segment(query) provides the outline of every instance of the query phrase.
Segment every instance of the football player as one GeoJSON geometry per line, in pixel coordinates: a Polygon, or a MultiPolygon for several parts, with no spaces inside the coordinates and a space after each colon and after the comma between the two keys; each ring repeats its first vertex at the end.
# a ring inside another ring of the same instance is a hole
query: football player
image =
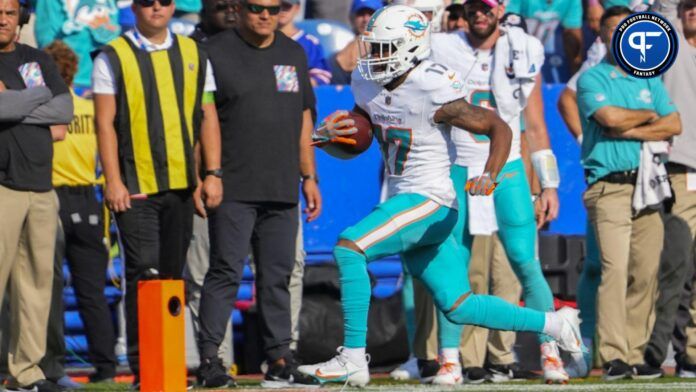
{"type": "MultiPolygon", "coordinates": [[[[490,218],[497,224],[498,234],[512,267],[522,286],[526,306],[544,312],[553,310],[553,295],[544,277],[535,250],[537,233],[532,195],[525,175],[520,146],[522,116],[526,125],[525,134],[530,147],[533,166],[541,182],[542,191],[535,201],[539,212],[539,226],[557,217],[559,204],[558,199],[559,173],[554,154],[551,150],[544,117],[540,73],[544,60],[544,50],[540,41],[517,27],[500,27],[499,22],[505,13],[505,7],[496,0],[467,0],[464,4],[464,14],[469,26],[468,32],[434,35],[432,41],[432,60],[443,64],[465,75],[466,98],[469,103],[495,111],[506,120],[513,133],[511,152],[499,175],[504,178],[493,194],[494,213],[490,218]],[[497,102],[506,100],[505,95],[517,90],[517,98],[503,103],[504,107],[502,111],[497,102]],[[493,83],[495,72],[505,72],[504,76],[493,83]],[[514,42],[511,50],[496,48],[509,45],[514,42]],[[521,67],[514,62],[525,62],[521,67]],[[517,52],[513,60],[512,49],[517,52]]],[[[463,186],[469,177],[481,172],[489,157],[489,137],[467,131],[452,131],[452,137],[457,153],[452,175],[460,206],[460,224],[466,225],[466,193],[463,186]]],[[[548,383],[565,383],[570,379],[564,368],[556,341],[547,335],[541,334],[541,362],[544,380],[548,383]]],[[[441,367],[442,378],[453,380],[462,369],[454,365],[441,367]]],[[[581,354],[568,364],[583,366],[574,373],[585,374],[586,366],[581,354]]],[[[468,233],[459,231],[457,240],[470,249],[471,239],[468,233]]],[[[448,322],[446,318],[439,317],[441,330],[448,322]]]]}
{"type": "MultiPolygon", "coordinates": [[[[451,322],[458,324],[471,324],[497,329],[546,333],[557,339],[561,347],[571,352],[581,352],[578,316],[575,310],[565,308],[553,313],[519,307],[492,296],[474,295],[468,287],[467,252],[452,235],[458,218],[456,194],[450,175],[449,133],[452,126],[490,137],[490,152],[483,174],[468,181],[470,192],[475,195],[490,194],[497,184],[496,180],[508,157],[512,135],[510,129],[494,112],[471,105],[464,98],[463,86],[459,74],[443,65],[426,60],[430,54],[430,35],[426,18],[421,12],[409,7],[397,5],[383,8],[373,15],[361,40],[361,52],[357,70],[353,72],[352,87],[356,103],[355,110],[371,120],[388,170],[389,199],[375,208],[367,217],[341,233],[333,253],[339,269],[345,334],[344,343],[334,358],[320,364],[300,366],[299,370],[324,382],[344,382],[354,386],[365,386],[370,380],[368,368],[369,356],[365,354],[368,311],[371,293],[367,262],[398,253],[413,276],[421,280],[433,296],[436,305],[451,322]]],[[[353,120],[345,112],[332,114],[315,133],[315,138],[325,142],[357,132],[353,120]]]]}

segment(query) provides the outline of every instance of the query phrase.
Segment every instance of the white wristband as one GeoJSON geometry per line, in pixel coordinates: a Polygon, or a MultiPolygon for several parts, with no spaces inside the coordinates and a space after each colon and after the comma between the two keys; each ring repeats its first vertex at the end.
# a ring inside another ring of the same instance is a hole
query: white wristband
{"type": "Polygon", "coordinates": [[[576,141],[577,139],[578,145],[580,145],[581,147],[583,139],[583,135],[581,132],[581,134],[577,136],[576,141]]]}
{"type": "Polygon", "coordinates": [[[556,158],[552,151],[549,149],[545,149],[531,153],[532,164],[536,173],[540,180],[542,188],[558,188],[560,183],[560,178],[556,158]]]}

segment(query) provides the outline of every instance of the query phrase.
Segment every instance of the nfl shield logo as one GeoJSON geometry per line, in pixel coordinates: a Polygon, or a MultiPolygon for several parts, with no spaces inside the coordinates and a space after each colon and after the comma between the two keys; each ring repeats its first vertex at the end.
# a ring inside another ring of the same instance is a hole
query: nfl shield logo
{"type": "Polygon", "coordinates": [[[388,105],[392,104],[391,103],[391,96],[386,96],[385,99],[385,103],[388,105]]]}

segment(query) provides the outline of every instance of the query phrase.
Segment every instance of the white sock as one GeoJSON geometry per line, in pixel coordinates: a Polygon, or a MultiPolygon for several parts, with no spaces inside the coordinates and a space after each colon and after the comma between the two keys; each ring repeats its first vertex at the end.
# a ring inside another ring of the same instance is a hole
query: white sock
{"type": "Polygon", "coordinates": [[[366,353],[364,347],[360,348],[343,348],[343,352],[353,364],[360,366],[366,364],[366,353]]]}
{"type": "Polygon", "coordinates": [[[543,333],[547,334],[555,339],[559,339],[563,323],[561,318],[557,314],[553,312],[547,312],[545,315],[545,322],[543,330],[543,333]]]}
{"type": "Polygon", "coordinates": [[[457,348],[443,348],[440,353],[442,357],[446,363],[459,363],[459,349],[457,348]]]}

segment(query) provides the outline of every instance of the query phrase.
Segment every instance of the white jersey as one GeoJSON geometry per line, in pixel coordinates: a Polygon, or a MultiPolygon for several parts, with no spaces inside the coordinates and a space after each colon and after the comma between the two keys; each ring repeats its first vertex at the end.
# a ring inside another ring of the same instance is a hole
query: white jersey
{"type": "MultiPolygon", "coordinates": [[[[467,102],[471,104],[494,110],[496,109],[496,102],[491,87],[493,64],[493,50],[476,50],[469,43],[464,32],[448,34],[433,34],[431,42],[431,59],[436,62],[441,63],[459,72],[463,79],[467,102]]],[[[484,166],[489,156],[490,140],[487,136],[473,133],[455,128],[452,132],[452,139],[456,147],[456,164],[462,166],[484,166]]],[[[512,130],[513,136],[508,162],[516,160],[521,158],[520,136],[521,132],[521,112],[508,123],[512,130]]]]}
{"type": "Polygon", "coordinates": [[[451,158],[454,152],[450,137],[450,126],[433,122],[434,113],[444,104],[464,97],[462,85],[458,74],[444,66],[430,61],[424,61],[412,70],[404,82],[394,90],[389,91],[379,84],[364,79],[356,69],[352,75],[352,89],[356,104],[368,114],[375,129],[375,135],[379,141],[387,173],[388,193],[389,197],[405,193],[416,193],[427,197],[444,206],[456,208],[456,196],[453,184],[450,178],[451,158]]]}

